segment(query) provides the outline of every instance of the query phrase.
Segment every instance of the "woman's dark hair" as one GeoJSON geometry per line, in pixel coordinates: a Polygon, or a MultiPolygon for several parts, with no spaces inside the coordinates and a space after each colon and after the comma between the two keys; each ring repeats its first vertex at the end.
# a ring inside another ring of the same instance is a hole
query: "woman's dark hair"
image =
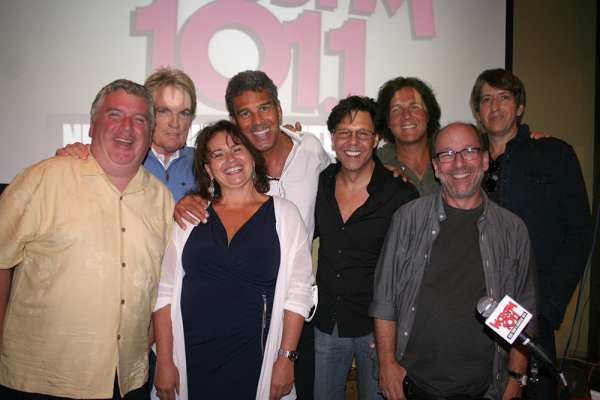
{"type": "Polygon", "coordinates": [[[227,136],[236,144],[241,144],[249,151],[253,158],[255,165],[254,174],[255,172],[254,185],[258,193],[265,193],[269,191],[270,185],[268,180],[266,163],[263,157],[260,153],[252,144],[246,136],[242,134],[237,126],[229,121],[225,120],[221,120],[208,125],[200,131],[196,139],[194,155],[194,173],[197,190],[191,191],[188,194],[197,194],[208,200],[217,201],[221,196],[221,189],[218,182],[214,180],[214,193],[211,195],[208,190],[211,180],[204,166],[210,162],[212,156],[212,152],[208,145],[211,139],[219,132],[226,132],[227,136]]]}

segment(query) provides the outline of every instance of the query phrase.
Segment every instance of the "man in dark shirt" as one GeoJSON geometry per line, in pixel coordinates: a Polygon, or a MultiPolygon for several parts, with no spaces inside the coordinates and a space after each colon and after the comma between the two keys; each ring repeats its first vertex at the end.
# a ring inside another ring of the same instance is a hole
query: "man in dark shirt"
{"type": "Polygon", "coordinates": [[[402,205],[418,197],[418,193],[414,186],[393,177],[393,173],[385,168],[374,154],[385,119],[377,103],[368,97],[350,96],[339,103],[332,111],[327,122],[338,161],[323,171],[320,176],[315,209],[316,223],[316,234],[320,236],[317,282],[319,289],[319,305],[314,319],[316,359],[315,399],[343,400],[348,372],[355,356],[358,373],[358,389],[360,399],[382,399],[377,382],[373,377],[370,344],[374,339],[373,321],[367,314],[373,292],[373,277],[379,254],[393,214],[402,205]]]}
{"type": "MultiPolygon", "coordinates": [[[[483,183],[490,199],[523,219],[531,237],[539,282],[539,335],[538,342],[552,358],[557,359],[553,328],[562,322],[566,308],[586,265],[591,247],[592,225],[588,197],[579,162],[573,148],[563,141],[555,138],[543,138],[535,141],[529,137],[529,127],[521,122],[526,102],[526,95],[523,83],[511,73],[502,69],[485,70],[477,79],[471,95],[471,103],[488,135],[490,150],[490,168],[483,183]]],[[[550,370],[544,370],[541,379],[541,400],[556,398],[556,376],[550,370]]]]}
{"type": "MultiPolygon", "coordinates": [[[[488,165],[488,155],[484,138],[472,125],[456,123],[446,127],[432,137],[432,158],[435,172],[441,183],[441,189],[401,207],[394,216],[377,265],[374,294],[369,314],[374,317],[379,363],[379,383],[383,396],[388,400],[405,399],[402,383],[408,375],[411,382],[410,400],[442,400],[457,394],[496,399],[510,399],[521,396],[520,382],[508,376],[521,376],[526,372],[528,357],[523,345],[507,346],[498,338],[496,343],[489,329],[476,316],[476,304],[481,297],[490,296],[499,301],[507,294],[532,313],[536,311],[535,273],[526,227],[520,219],[487,199],[480,185],[488,165]]],[[[525,329],[528,334],[536,334],[536,322],[533,318],[525,329]]]]}

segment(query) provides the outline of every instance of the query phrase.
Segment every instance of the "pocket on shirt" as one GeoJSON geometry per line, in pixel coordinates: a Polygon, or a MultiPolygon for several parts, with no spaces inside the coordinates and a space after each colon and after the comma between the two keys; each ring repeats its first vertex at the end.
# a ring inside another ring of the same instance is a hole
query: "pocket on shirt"
{"type": "Polygon", "coordinates": [[[544,210],[549,205],[551,192],[554,180],[554,175],[550,174],[542,174],[522,173],[523,181],[523,189],[522,193],[524,194],[522,201],[539,205],[539,207],[532,207],[533,212],[544,210]]]}
{"type": "Polygon", "coordinates": [[[500,262],[500,267],[501,271],[500,275],[501,291],[501,297],[508,295],[514,299],[516,290],[516,280],[518,265],[518,260],[514,259],[502,259],[500,262]]]}

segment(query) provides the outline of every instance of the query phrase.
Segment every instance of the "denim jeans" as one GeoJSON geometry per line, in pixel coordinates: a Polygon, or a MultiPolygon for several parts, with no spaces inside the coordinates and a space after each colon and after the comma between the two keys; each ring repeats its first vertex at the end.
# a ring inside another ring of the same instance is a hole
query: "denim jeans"
{"type": "Polygon", "coordinates": [[[344,400],[348,375],[354,358],[356,358],[359,400],[383,400],[379,388],[378,382],[372,375],[372,361],[370,357],[372,350],[369,345],[374,339],[374,333],[365,336],[353,338],[339,338],[337,324],[336,324],[331,335],[322,332],[315,327],[315,385],[314,396],[315,400],[344,400]]]}

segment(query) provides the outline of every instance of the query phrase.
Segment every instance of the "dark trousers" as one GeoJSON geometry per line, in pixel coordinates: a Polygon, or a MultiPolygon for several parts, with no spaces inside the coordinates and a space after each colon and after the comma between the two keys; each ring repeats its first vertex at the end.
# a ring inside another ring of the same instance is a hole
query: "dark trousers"
{"type": "Polygon", "coordinates": [[[155,355],[154,351],[150,351],[149,356],[149,375],[148,380],[145,385],[146,391],[146,398],[147,400],[151,400],[150,396],[153,387],[154,377],[156,369],[157,362],[156,357],[156,353],[155,355]]]}
{"type": "MultiPolygon", "coordinates": [[[[19,391],[0,385],[0,399],[5,400],[67,400],[70,398],[52,396],[44,394],[23,392],[19,391]]],[[[146,400],[146,389],[145,385],[128,393],[123,397],[121,397],[118,385],[118,381],[115,377],[115,384],[112,398],[106,400],[146,400]]]]}
{"type": "MultiPolygon", "coordinates": [[[[403,389],[406,391],[407,388],[409,388],[410,393],[404,393],[406,398],[409,400],[432,400],[432,396],[430,395],[419,387],[415,385],[407,378],[405,378],[405,383],[403,389]]],[[[484,397],[486,391],[485,391],[473,397],[459,394],[451,396],[447,396],[445,400],[486,400],[482,398],[484,397]]]]}
{"type": "Polygon", "coordinates": [[[312,400],[313,396],[315,372],[315,352],[314,331],[312,322],[305,322],[303,328],[301,336],[299,341],[297,350],[298,354],[298,359],[295,364],[294,370],[297,399],[300,400],[312,400]]]}
{"type": "MultiPolygon", "coordinates": [[[[539,381],[537,385],[527,385],[526,390],[527,398],[534,400],[536,399],[545,400],[557,399],[557,378],[555,372],[539,363],[540,367],[539,381]]],[[[539,336],[533,341],[545,350],[550,359],[556,362],[556,351],[554,327],[545,319],[538,314],[538,322],[539,336]]],[[[531,355],[532,361],[535,361],[535,356],[531,355]]],[[[531,376],[531,371],[528,375],[531,376]]]]}

